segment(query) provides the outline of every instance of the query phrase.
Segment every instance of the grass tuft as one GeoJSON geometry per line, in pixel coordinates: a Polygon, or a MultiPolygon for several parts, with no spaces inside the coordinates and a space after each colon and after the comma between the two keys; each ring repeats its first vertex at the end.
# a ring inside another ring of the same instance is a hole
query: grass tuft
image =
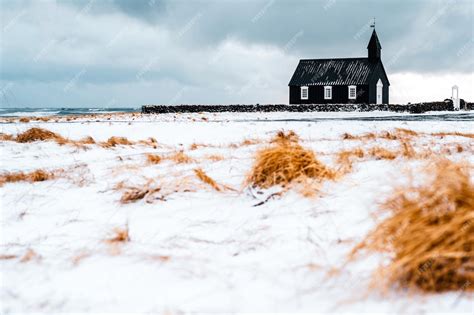
{"type": "Polygon", "coordinates": [[[13,141],[14,139],[13,135],[10,134],[0,133],[0,141],[13,141]]]}
{"type": "Polygon", "coordinates": [[[91,136],[87,136],[78,141],[75,142],[78,144],[95,144],[96,142],[91,136]]]}
{"type": "Polygon", "coordinates": [[[205,158],[211,161],[215,162],[224,160],[224,156],[216,154],[210,154],[212,155],[207,155],[205,158]]]}
{"type": "Polygon", "coordinates": [[[292,142],[297,143],[299,140],[299,136],[292,130],[291,130],[287,132],[283,131],[278,131],[276,135],[272,138],[270,142],[273,143],[281,143],[292,142]]]}
{"type": "Polygon", "coordinates": [[[33,250],[32,249],[28,249],[25,254],[24,254],[20,260],[20,262],[24,263],[35,260],[40,260],[41,258],[42,257],[33,250]]]}
{"type": "Polygon", "coordinates": [[[388,253],[392,260],[380,267],[374,279],[374,283],[383,283],[385,287],[393,286],[430,292],[440,292],[456,290],[474,291],[474,185],[471,179],[472,166],[452,162],[448,160],[442,160],[426,167],[425,172],[433,177],[423,185],[412,185],[401,187],[382,205],[381,210],[389,215],[359,244],[354,249],[350,257],[363,250],[388,253]]]}
{"type": "Polygon", "coordinates": [[[184,153],[184,151],[178,151],[170,156],[169,159],[179,164],[185,164],[193,162],[193,159],[184,153]]]}
{"type": "Polygon", "coordinates": [[[158,164],[160,163],[162,159],[159,155],[153,154],[148,154],[146,155],[147,159],[147,162],[150,164],[158,164]]]}
{"type": "Polygon", "coordinates": [[[378,138],[388,140],[401,140],[412,137],[419,136],[419,134],[413,130],[401,128],[396,128],[392,131],[384,131],[377,133],[372,133],[374,132],[367,133],[360,135],[355,136],[349,133],[345,133],[341,136],[343,140],[374,140],[378,138]]]}
{"type": "Polygon", "coordinates": [[[340,166],[341,171],[345,173],[346,172],[351,171],[353,167],[353,159],[356,158],[360,159],[364,158],[365,154],[363,150],[360,148],[354,148],[356,149],[349,150],[345,150],[338,153],[337,154],[337,162],[340,166]]]}
{"type": "Polygon", "coordinates": [[[397,156],[397,152],[396,152],[380,147],[377,147],[379,146],[371,148],[368,152],[369,156],[373,157],[378,160],[394,160],[397,156]]]}
{"type": "Polygon", "coordinates": [[[46,141],[50,140],[57,141],[61,141],[66,140],[58,134],[55,133],[45,129],[34,127],[36,128],[31,128],[22,133],[18,134],[15,139],[17,142],[22,143],[27,143],[37,141],[46,141]]]}
{"type": "Polygon", "coordinates": [[[109,243],[125,243],[130,241],[130,238],[128,225],[124,227],[126,228],[115,228],[113,231],[113,236],[106,240],[109,243]]]}
{"type": "Polygon", "coordinates": [[[336,173],[327,167],[317,159],[313,151],[303,148],[298,142],[296,134],[290,132],[287,134],[280,132],[273,140],[270,146],[257,152],[254,164],[246,182],[262,188],[268,188],[275,185],[280,185],[284,186],[295,180],[300,180],[303,178],[311,178],[320,180],[325,179],[335,179],[336,173]]]}
{"type": "Polygon", "coordinates": [[[127,189],[122,195],[120,202],[124,204],[130,203],[143,199],[150,191],[147,187],[141,188],[136,187],[132,187],[132,188],[127,189]]]}
{"type": "Polygon", "coordinates": [[[39,169],[28,173],[20,172],[5,173],[0,175],[0,186],[2,186],[6,183],[20,182],[22,181],[33,182],[37,182],[49,180],[55,178],[55,174],[53,172],[49,172],[39,169]]]}
{"type": "Polygon", "coordinates": [[[102,142],[101,145],[102,147],[107,148],[114,147],[118,145],[133,145],[133,143],[125,137],[121,137],[111,136],[106,142],[102,142]]]}

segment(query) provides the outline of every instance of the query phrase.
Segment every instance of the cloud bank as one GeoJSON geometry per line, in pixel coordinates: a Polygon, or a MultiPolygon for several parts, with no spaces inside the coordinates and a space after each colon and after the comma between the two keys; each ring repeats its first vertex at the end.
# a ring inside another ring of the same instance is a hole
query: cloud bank
{"type": "Polygon", "coordinates": [[[135,107],[146,104],[208,103],[212,104],[245,103],[288,103],[287,84],[300,58],[349,57],[365,56],[370,32],[369,24],[374,16],[382,46],[382,57],[391,81],[391,102],[401,102],[443,99],[450,96],[450,87],[455,84],[460,86],[461,97],[472,100],[474,57],[473,24],[473,3],[468,0],[429,0],[407,1],[345,0],[301,1],[279,0],[173,1],[157,0],[135,1],[118,0],[60,1],[15,1],[1,0],[0,97],[2,107],[135,107]]]}

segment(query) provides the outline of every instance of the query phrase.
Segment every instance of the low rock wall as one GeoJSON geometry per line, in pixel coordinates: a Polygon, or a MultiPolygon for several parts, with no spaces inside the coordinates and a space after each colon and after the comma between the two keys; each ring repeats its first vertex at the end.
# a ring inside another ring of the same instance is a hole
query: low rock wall
{"type": "MultiPolygon", "coordinates": [[[[421,113],[432,111],[453,111],[454,109],[452,101],[447,101],[443,102],[430,102],[411,104],[384,104],[380,105],[374,104],[306,104],[294,105],[282,104],[248,105],[244,104],[224,105],[206,105],[202,104],[190,105],[146,105],[142,106],[142,113],[147,114],[174,113],[224,112],[344,112],[357,111],[361,112],[374,111],[389,111],[398,112],[421,113]]],[[[470,110],[474,109],[474,103],[464,103],[466,109],[470,110]]]]}

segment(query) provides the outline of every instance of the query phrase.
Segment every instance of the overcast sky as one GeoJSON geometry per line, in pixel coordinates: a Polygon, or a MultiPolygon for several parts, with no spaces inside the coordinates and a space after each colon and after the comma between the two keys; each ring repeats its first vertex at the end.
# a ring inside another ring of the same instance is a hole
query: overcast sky
{"type": "Polygon", "coordinates": [[[376,27],[382,47],[382,58],[390,80],[391,103],[443,99],[451,96],[451,85],[459,84],[461,97],[474,101],[474,66],[474,0],[252,0],[107,0],[43,1],[1,0],[0,61],[0,107],[137,107],[143,104],[173,104],[288,103],[288,83],[300,58],[361,57],[367,54],[366,47],[371,34],[370,23],[376,16],[376,27]]]}

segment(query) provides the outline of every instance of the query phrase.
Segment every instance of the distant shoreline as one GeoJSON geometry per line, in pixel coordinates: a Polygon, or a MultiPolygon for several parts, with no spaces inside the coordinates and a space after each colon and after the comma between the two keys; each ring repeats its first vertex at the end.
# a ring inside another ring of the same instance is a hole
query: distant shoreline
{"type": "Polygon", "coordinates": [[[41,117],[50,116],[57,115],[55,116],[74,115],[101,114],[120,113],[136,113],[140,112],[140,108],[74,108],[24,108],[12,107],[10,108],[0,108],[0,117],[26,117],[30,116],[41,117]]]}

